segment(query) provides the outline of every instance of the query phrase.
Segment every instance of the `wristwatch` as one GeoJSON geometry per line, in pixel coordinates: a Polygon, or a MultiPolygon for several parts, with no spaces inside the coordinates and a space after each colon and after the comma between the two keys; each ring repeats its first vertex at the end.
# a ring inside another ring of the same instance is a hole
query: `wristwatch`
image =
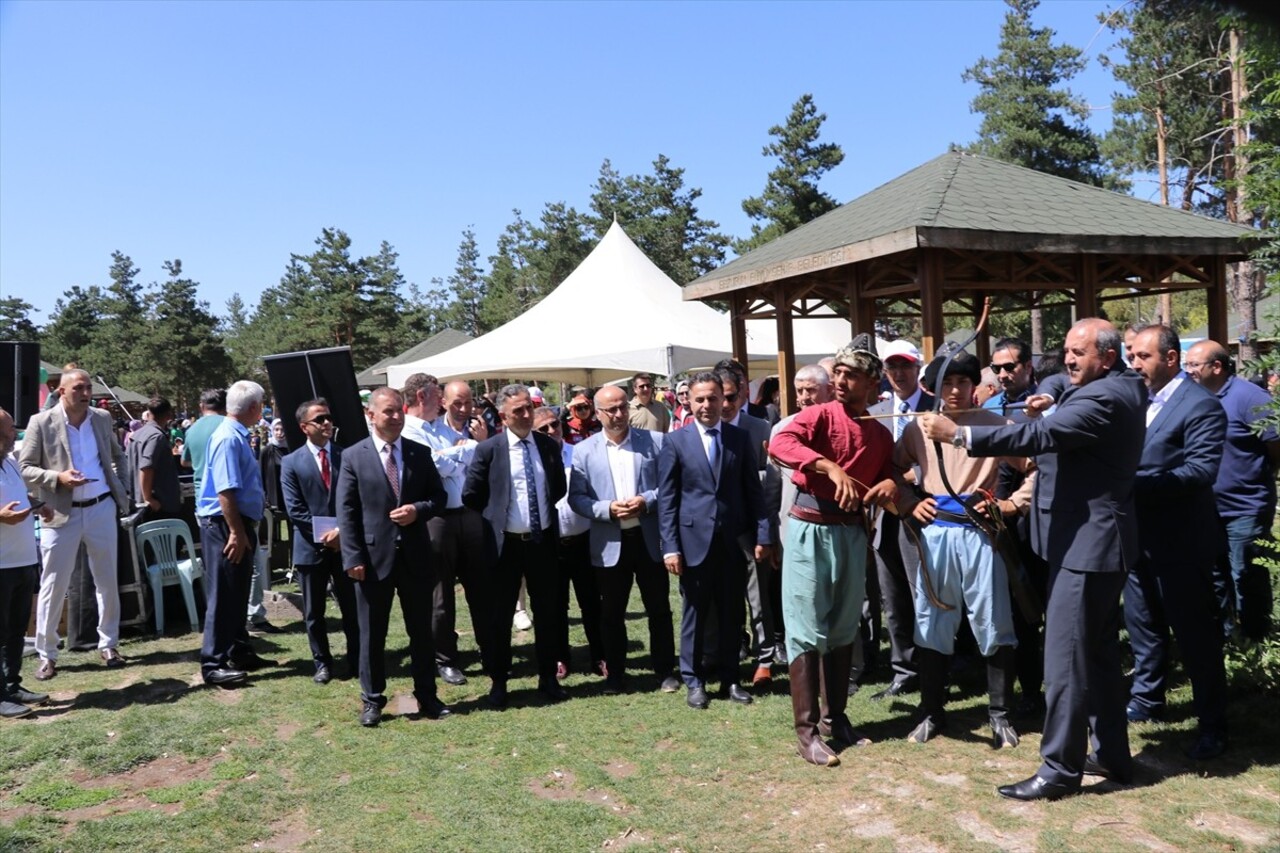
{"type": "Polygon", "coordinates": [[[964,449],[966,445],[965,436],[962,428],[958,428],[951,441],[953,447],[964,449]]]}

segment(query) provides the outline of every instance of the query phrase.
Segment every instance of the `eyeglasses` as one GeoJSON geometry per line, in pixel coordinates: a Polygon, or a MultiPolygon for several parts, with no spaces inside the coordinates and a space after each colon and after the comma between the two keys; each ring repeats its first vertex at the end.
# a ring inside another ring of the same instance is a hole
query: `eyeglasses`
{"type": "Polygon", "coordinates": [[[331,416],[327,414],[322,414],[314,417],[305,423],[320,425],[332,422],[331,416]]]}
{"type": "Polygon", "coordinates": [[[726,402],[732,403],[737,400],[739,395],[736,393],[732,394],[724,394],[724,401],[726,402]]]}
{"type": "Polygon", "coordinates": [[[635,385],[636,390],[646,390],[652,387],[650,384],[644,383],[639,383],[635,385]]]}
{"type": "Polygon", "coordinates": [[[559,421],[552,421],[535,428],[537,431],[545,434],[558,431],[560,427],[559,421]]]}
{"type": "Polygon", "coordinates": [[[574,404],[570,406],[571,410],[576,411],[586,411],[590,409],[590,405],[586,403],[581,403],[579,404],[574,404]]]}
{"type": "Polygon", "coordinates": [[[993,373],[998,374],[1004,372],[1013,373],[1018,369],[1019,365],[1017,362],[1001,363],[1003,364],[992,363],[989,365],[993,373]]]}
{"type": "Polygon", "coordinates": [[[1202,362],[1184,361],[1183,364],[1184,368],[1200,369],[1211,365],[1218,362],[1217,358],[1209,361],[1202,362]]]}
{"type": "Polygon", "coordinates": [[[610,407],[600,408],[598,411],[607,415],[614,416],[620,415],[626,412],[628,408],[624,403],[610,407]]]}

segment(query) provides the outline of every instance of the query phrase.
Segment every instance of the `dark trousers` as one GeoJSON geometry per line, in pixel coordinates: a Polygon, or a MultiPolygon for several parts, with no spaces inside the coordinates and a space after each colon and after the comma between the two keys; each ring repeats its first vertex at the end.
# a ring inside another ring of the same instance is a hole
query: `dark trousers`
{"type": "MultiPolygon", "coordinates": [[[[571,585],[578,605],[592,666],[597,662],[605,659],[605,647],[602,639],[600,591],[597,584],[596,573],[590,562],[587,532],[575,536],[561,539],[558,550],[560,597],[564,602],[567,615],[571,585]]],[[[557,660],[569,666],[571,662],[568,623],[566,619],[557,660]]]]}
{"type": "Polygon", "coordinates": [[[919,566],[919,552],[916,545],[902,528],[898,518],[885,512],[881,517],[881,530],[880,545],[875,551],[876,574],[880,593],[884,621],[888,629],[890,644],[890,663],[895,681],[916,675],[914,638],[915,620],[913,589],[912,584],[919,566]]]}
{"type": "MultiPolygon", "coordinates": [[[[1017,644],[1015,652],[1015,670],[1023,698],[1038,696],[1041,692],[1044,676],[1043,617],[1029,621],[1015,601],[1012,609],[1013,623],[1017,644]]],[[[1048,565],[1035,553],[1024,539],[1019,536],[1018,549],[1025,577],[1039,601],[1044,602],[1047,588],[1048,565]]]]}
{"type": "Polygon", "coordinates": [[[1273,608],[1273,594],[1269,569],[1260,559],[1268,554],[1261,540],[1269,540],[1275,513],[1269,510],[1252,515],[1220,519],[1227,546],[1218,558],[1214,574],[1214,587],[1218,600],[1224,638],[1229,639],[1236,629],[1244,637],[1257,641],[1264,639],[1271,629],[1271,616],[1273,608]]]}
{"type": "Polygon", "coordinates": [[[426,554],[405,554],[398,545],[391,573],[381,580],[375,578],[370,568],[366,567],[366,580],[355,582],[356,611],[358,615],[360,640],[360,678],[363,700],[385,705],[386,673],[385,646],[393,600],[398,594],[405,626],[409,639],[410,667],[415,696],[421,704],[436,696],[434,660],[429,621],[431,594],[434,577],[426,554]]]}
{"type": "Polygon", "coordinates": [[[675,651],[673,619],[669,601],[669,575],[664,566],[650,557],[641,531],[637,527],[634,532],[623,532],[619,560],[614,566],[596,569],[601,598],[601,623],[606,661],[610,678],[621,677],[625,674],[627,655],[627,636],[626,617],[633,581],[638,585],[648,624],[650,660],[654,673],[663,678],[671,674],[675,665],[675,651]]]}
{"type": "Polygon", "coordinates": [[[222,516],[200,517],[201,541],[206,607],[201,655],[202,670],[206,673],[213,669],[234,667],[236,661],[251,653],[246,625],[246,615],[257,550],[257,521],[244,519],[246,549],[239,562],[232,562],[223,552],[229,536],[228,525],[222,516]]]}
{"type": "Polygon", "coordinates": [[[1221,625],[1209,566],[1157,564],[1143,559],[1128,576],[1124,594],[1124,616],[1135,661],[1130,701],[1149,713],[1158,713],[1164,709],[1168,665],[1170,631],[1176,640],[1193,689],[1193,704],[1202,731],[1225,732],[1226,685],[1221,625]]]}
{"type": "Polygon", "coordinates": [[[486,670],[495,684],[506,684],[512,665],[511,638],[511,616],[516,604],[522,579],[524,580],[534,618],[535,652],[539,686],[555,685],[557,657],[567,621],[566,602],[561,590],[557,557],[558,538],[548,529],[538,543],[507,534],[498,561],[490,570],[487,586],[494,598],[488,611],[488,639],[483,649],[486,670]]]}
{"type": "Polygon", "coordinates": [[[472,627],[477,644],[482,648],[485,637],[486,619],[480,585],[483,575],[484,533],[482,515],[468,508],[446,509],[445,514],[428,520],[427,526],[436,573],[432,602],[431,625],[436,664],[441,667],[449,666],[461,669],[458,657],[458,636],[456,632],[456,584],[461,582],[470,613],[472,627]]]}
{"type": "Polygon", "coordinates": [[[39,586],[39,565],[0,569],[0,677],[0,699],[6,698],[21,685],[20,671],[24,648],[24,635],[30,619],[32,598],[39,586]]]}
{"type": "Polygon", "coordinates": [[[333,665],[325,616],[327,605],[327,592],[330,582],[338,604],[342,627],[346,638],[346,653],[349,666],[357,663],[360,649],[360,633],[354,583],[342,569],[340,555],[336,552],[325,552],[319,564],[297,565],[303,598],[303,621],[313,659],[318,664],[333,665]]]}
{"type": "Polygon", "coordinates": [[[680,577],[680,586],[683,598],[680,653],[681,678],[689,688],[702,687],[704,682],[699,665],[703,655],[703,622],[714,612],[717,623],[718,665],[723,686],[738,683],[738,661],[735,652],[744,618],[745,560],[740,549],[716,535],[704,563],[695,566],[686,565],[680,577]]]}
{"type": "Polygon", "coordinates": [[[1038,775],[1049,781],[1078,789],[1087,752],[1087,735],[1091,732],[1098,762],[1121,776],[1130,772],[1132,763],[1127,734],[1126,693],[1121,664],[1119,633],[1121,619],[1120,594],[1126,581],[1124,572],[1078,572],[1055,566],[1050,570],[1045,639],[1045,665],[1046,715],[1041,746],[1042,765],[1038,775]]]}

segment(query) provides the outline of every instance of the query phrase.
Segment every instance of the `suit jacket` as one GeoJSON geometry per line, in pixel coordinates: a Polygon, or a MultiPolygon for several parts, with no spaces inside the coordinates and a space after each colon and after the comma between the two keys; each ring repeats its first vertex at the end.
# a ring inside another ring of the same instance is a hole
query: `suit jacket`
{"type": "Polygon", "coordinates": [[[681,553],[687,565],[699,565],[707,559],[715,535],[723,536],[730,549],[742,547],[738,537],[754,540],[755,544],[771,544],[770,522],[757,469],[757,455],[746,432],[722,422],[719,484],[713,477],[698,426],[692,425],[665,436],[659,456],[659,527],[663,553],[681,553]]]}
{"type": "Polygon", "coordinates": [[[447,496],[429,449],[406,439],[399,441],[402,457],[402,481],[400,499],[396,500],[383,463],[372,438],[368,437],[343,451],[336,489],[343,569],[364,565],[368,576],[385,581],[394,566],[396,544],[399,539],[403,551],[425,565],[430,553],[426,524],[428,518],[440,515],[446,505],[447,496]],[[388,517],[391,510],[403,504],[413,504],[419,514],[413,525],[399,526],[388,517]]]}
{"type": "Polygon", "coordinates": [[[1071,387],[1060,398],[1055,413],[1029,422],[996,427],[971,426],[972,454],[980,456],[1037,456],[1038,471],[1029,518],[1033,551],[1051,564],[1077,571],[1120,572],[1134,567],[1138,554],[1138,533],[1134,502],[1135,480],[1143,443],[1148,392],[1140,376],[1129,369],[1115,370],[1081,387],[1071,387]]]}
{"type": "MultiPolygon", "coordinates": [[[[868,414],[891,414],[896,412],[897,398],[891,394],[889,399],[881,401],[868,408],[868,414]]],[[[936,400],[932,393],[922,390],[916,409],[919,412],[932,411],[936,400]]],[[[882,421],[892,434],[893,430],[893,420],[882,421]]]]}
{"type": "Polygon", "coordinates": [[[1147,428],[1135,485],[1135,491],[1141,553],[1144,559],[1171,564],[1212,565],[1218,554],[1220,526],[1211,522],[1217,513],[1213,489],[1224,448],[1227,426],[1226,414],[1217,397],[1188,378],[1184,378],[1147,428]]]}
{"type": "MultiPolygon", "coordinates": [[[[500,432],[477,445],[471,464],[468,469],[462,496],[463,504],[481,513],[489,535],[486,539],[486,545],[493,545],[486,555],[491,565],[496,562],[502,550],[511,492],[512,473],[510,465],[508,439],[505,432],[500,432]]],[[[549,522],[552,536],[558,536],[559,523],[555,505],[568,493],[564,462],[558,442],[541,433],[531,431],[530,435],[533,439],[546,476],[548,491],[547,504],[551,508],[549,522]]]]}
{"type": "Polygon", "coordinates": [[[286,455],[281,464],[281,497],[286,514],[294,524],[292,539],[293,564],[309,566],[319,564],[327,550],[314,541],[313,516],[337,517],[337,490],[343,453],[337,445],[330,441],[329,455],[331,488],[326,488],[315,460],[308,446],[304,446],[286,455]]]}
{"type": "MultiPolygon", "coordinates": [[[[593,566],[614,567],[619,560],[622,536],[620,522],[609,515],[610,502],[617,500],[604,432],[599,432],[577,445],[574,450],[572,472],[569,483],[569,505],[578,514],[590,519],[589,549],[593,566]]],[[[664,434],[633,428],[629,430],[631,449],[636,455],[636,493],[646,500],[646,512],[639,519],[644,540],[651,559],[661,561],[657,516],[658,494],[658,459],[664,434]]]]}
{"type": "MultiPolygon", "coordinates": [[[[67,431],[64,409],[60,403],[31,417],[19,456],[19,463],[23,479],[36,495],[51,507],[54,518],[45,525],[54,528],[66,525],[72,506],[72,490],[59,484],[57,475],[74,467],[67,431]]],[[[117,505],[117,512],[128,512],[131,506],[121,475],[124,468],[124,453],[113,432],[111,418],[106,412],[91,407],[88,411],[88,421],[92,427],[106,483],[117,505]]]]}

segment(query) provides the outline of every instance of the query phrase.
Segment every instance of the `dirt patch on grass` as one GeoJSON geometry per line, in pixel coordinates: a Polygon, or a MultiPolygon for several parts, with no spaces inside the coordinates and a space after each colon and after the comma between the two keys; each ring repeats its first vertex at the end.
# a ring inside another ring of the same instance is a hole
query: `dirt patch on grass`
{"type": "Polygon", "coordinates": [[[601,844],[602,849],[617,850],[623,849],[632,845],[647,843],[650,839],[629,826],[624,832],[612,838],[606,840],[601,844]]]}
{"type": "Polygon", "coordinates": [[[288,722],[278,725],[276,731],[276,739],[282,742],[287,742],[302,729],[302,725],[295,722],[288,722]]]}
{"type": "Polygon", "coordinates": [[[253,845],[254,849],[273,851],[291,851],[301,849],[315,834],[308,825],[305,813],[299,811],[287,815],[271,824],[268,828],[271,834],[267,839],[253,845]]]}
{"type": "Polygon", "coordinates": [[[153,761],[134,767],[127,772],[94,778],[84,771],[78,771],[71,776],[77,783],[87,788],[120,788],[129,794],[134,794],[206,778],[215,763],[214,758],[192,762],[180,756],[165,755],[153,761]]]}
{"type": "Polygon", "coordinates": [[[963,812],[955,816],[956,824],[979,842],[992,845],[1003,851],[1014,853],[1034,853],[1037,849],[1037,840],[1038,832],[1034,830],[1014,831],[997,829],[972,812],[963,812]]]}
{"type": "Polygon", "coordinates": [[[1177,853],[1180,848],[1163,841],[1140,827],[1123,820],[1098,816],[1092,816],[1077,821],[1072,828],[1074,833],[1081,835],[1100,829],[1104,832],[1108,846],[1115,844],[1117,840],[1126,842],[1160,853],[1177,853]]]}
{"type": "Polygon", "coordinates": [[[223,705],[231,706],[239,704],[242,700],[243,696],[241,689],[231,688],[211,687],[212,697],[215,701],[223,705]]]}
{"type": "Polygon", "coordinates": [[[609,762],[604,768],[606,773],[613,779],[624,779],[633,775],[637,770],[636,765],[630,762],[620,759],[609,762]]]}
{"type": "Polygon", "coordinates": [[[1238,816],[1213,813],[1201,813],[1196,815],[1191,822],[1192,827],[1198,830],[1211,831],[1223,836],[1236,838],[1253,847],[1273,846],[1280,837],[1280,833],[1238,816]]]}
{"type": "Polygon", "coordinates": [[[562,801],[573,800],[607,807],[616,812],[625,812],[630,808],[613,793],[596,788],[578,789],[576,775],[569,771],[554,770],[540,779],[533,780],[526,786],[536,797],[553,801],[562,801]]]}

